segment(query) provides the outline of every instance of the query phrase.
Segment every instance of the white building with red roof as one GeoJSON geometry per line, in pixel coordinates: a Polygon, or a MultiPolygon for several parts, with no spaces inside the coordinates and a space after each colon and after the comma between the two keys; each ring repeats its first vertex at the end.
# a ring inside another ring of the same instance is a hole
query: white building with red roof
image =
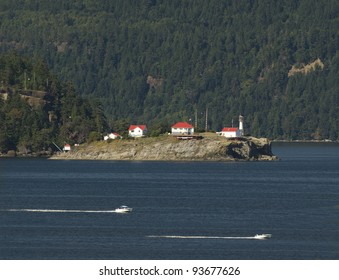
{"type": "Polygon", "coordinates": [[[148,132],[147,127],[146,125],[130,125],[128,132],[130,137],[142,137],[146,136],[147,132],[148,132]]]}
{"type": "Polygon", "coordinates": [[[193,135],[194,133],[194,127],[188,123],[186,122],[177,122],[179,123],[174,124],[171,128],[172,135],[193,135]]]}
{"type": "Polygon", "coordinates": [[[63,151],[66,152],[71,151],[71,145],[67,143],[64,145],[63,151]]]}
{"type": "Polygon", "coordinates": [[[121,136],[117,133],[113,132],[109,134],[104,136],[104,140],[113,139],[121,138],[121,136]]]}
{"type": "Polygon", "coordinates": [[[239,128],[233,127],[224,127],[222,131],[220,132],[218,132],[218,134],[227,138],[231,138],[240,137],[244,135],[244,129],[243,127],[244,117],[240,115],[239,118],[239,128]]]}
{"type": "Polygon", "coordinates": [[[221,132],[221,136],[223,136],[227,138],[229,138],[240,137],[241,135],[240,130],[238,128],[232,127],[224,127],[222,131],[221,132]]]}

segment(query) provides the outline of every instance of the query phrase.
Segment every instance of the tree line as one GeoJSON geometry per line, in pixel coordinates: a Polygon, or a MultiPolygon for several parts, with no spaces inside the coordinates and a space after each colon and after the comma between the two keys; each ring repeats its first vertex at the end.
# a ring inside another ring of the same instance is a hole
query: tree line
{"type": "Polygon", "coordinates": [[[0,79],[1,83],[0,98],[0,154],[13,150],[21,154],[40,153],[48,154],[55,150],[54,143],[62,148],[65,143],[73,144],[101,139],[102,134],[107,128],[107,123],[101,105],[98,101],[80,97],[71,84],[60,82],[49,70],[47,64],[40,60],[22,57],[14,53],[0,55],[0,79]]]}
{"type": "MultiPolygon", "coordinates": [[[[339,139],[338,117],[339,95],[338,91],[339,31],[337,27],[339,8],[337,0],[281,0],[277,1],[261,0],[257,1],[239,0],[178,0],[168,1],[164,0],[68,1],[37,1],[33,0],[11,1],[0,0],[0,53],[14,48],[20,54],[43,58],[53,72],[65,83],[70,81],[81,95],[99,99],[102,103],[101,112],[106,115],[109,123],[114,128],[114,123],[128,121],[147,124],[159,128],[177,121],[193,121],[198,110],[198,128],[205,128],[205,112],[208,107],[208,129],[216,131],[231,124],[239,114],[245,115],[245,129],[250,134],[278,139],[339,139]],[[300,69],[318,59],[324,64],[324,68],[316,67],[310,72],[299,72],[289,77],[289,72],[293,66],[300,69]]],[[[29,86],[39,81],[31,79],[29,86]]]]}

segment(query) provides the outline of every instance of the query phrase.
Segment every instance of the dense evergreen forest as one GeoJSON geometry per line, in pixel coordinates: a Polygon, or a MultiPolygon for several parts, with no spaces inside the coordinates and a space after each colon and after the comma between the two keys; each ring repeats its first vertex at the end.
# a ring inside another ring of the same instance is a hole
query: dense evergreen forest
{"type": "MultiPolygon", "coordinates": [[[[339,139],[339,86],[339,2],[335,0],[180,0],[57,0],[16,0],[0,0],[0,54],[14,50],[21,55],[32,56],[34,65],[41,59],[46,61],[52,72],[64,82],[74,83],[74,91],[84,96],[99,98],[111,126],[115,123],[124,122],[147,123],[149,127],[163,127],[177,121],[194,121],[197,115],[198,130],[205,128],[206,109],[208,108],[208,129],[218,131],[224,126],[231,126],[233,118],[236,126],[239,113],[245,116],[245,132],[258,136],[264,136],[276,139],[339,139]]],[[[46,71],[41,71],[41,77],[36,70],[34,83],[43,82],[32,86],[49,92],[53,101],[50,106],[57,100],[50,91],[51,82],[46,86],[46,71]]],[[[42,127],[35,123],[39,131],[37,137],[46,129],[54,130],[54,126],[42,127]]],[[[47,114],[52,108],[35,114],[47,114]]],[[[62,119],[60,111],[56,116],[62,119]]]]}
{"type": "Polygon", "coordinates": [[[85,99],[76,94],[74,88],[71,84],[62,83],[54,76],[50,72],[47,65],[42,60],[23,58],[12,52],[12,54],[0,55],[0,76],[1,80],[0,103],[0,154],[10,152],[24,154],[38,153],[44,155],[50,154],[55,148],[53,142],[62,148],[65,143],[72,144],[101,139],[103,133],[107,128],[106,120],[99,102],[85,99]]]}

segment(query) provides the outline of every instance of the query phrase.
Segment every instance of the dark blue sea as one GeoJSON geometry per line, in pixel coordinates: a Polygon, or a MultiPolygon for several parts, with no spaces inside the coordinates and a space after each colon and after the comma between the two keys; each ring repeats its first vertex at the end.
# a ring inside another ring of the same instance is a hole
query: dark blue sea
{"type": "Polygon", "coordinates": [[[117,259],[121,260],[136,259],[187,259],[247,260],[316,259],[339,259],[339,144],[329,143],[273,143],[273,151],[281,160],[274,162],[150,162],[118,161],[79,161],[36,159],[0,158],[0,259],[21,260],[59,259],[64,260],[81,259],[117,259]],[[108,212],[121,205],[133,206],[133,212],[126,214],[108,212]],[[272,233],[271,239],[259,240],[250,238],[259,233],[272,233]]]}

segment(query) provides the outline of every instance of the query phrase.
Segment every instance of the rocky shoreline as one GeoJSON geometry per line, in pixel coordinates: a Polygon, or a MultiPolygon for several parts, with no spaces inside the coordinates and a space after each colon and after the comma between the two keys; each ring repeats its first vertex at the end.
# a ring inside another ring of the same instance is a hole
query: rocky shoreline
{"type": "Polygon", "coordinates": [[[260,138],[249,137],[233,140],[228,140],[222,137],[208,137],[204,136],[202,140],[178,140],[174,137],[170,136],[164,136],[155,138],[144,138],[133,140],[115,140],[109,143],[102,141],[84,145],[77,147],[66,153],[59,153],[52,156],[51,159],[97,160],[118,160],[159,161],[234,161],[238,160],[253,161],[270,161],[279,159],[272,153],[270,141],[266,138],[260,138]]]}

